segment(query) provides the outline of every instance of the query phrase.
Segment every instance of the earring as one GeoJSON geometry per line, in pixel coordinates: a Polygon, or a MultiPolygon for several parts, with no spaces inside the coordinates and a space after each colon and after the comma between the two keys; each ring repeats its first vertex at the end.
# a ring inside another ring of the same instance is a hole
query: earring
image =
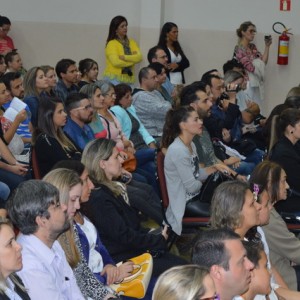
{"type": "Polygon", "coordinates": [[[293,134],[293,130],[292,131],[291,129],[290,134],[293,134]]]}

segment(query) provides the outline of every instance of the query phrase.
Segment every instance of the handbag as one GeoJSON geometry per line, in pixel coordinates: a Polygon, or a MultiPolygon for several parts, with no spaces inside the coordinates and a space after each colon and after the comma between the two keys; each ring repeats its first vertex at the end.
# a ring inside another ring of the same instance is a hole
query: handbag
{"type": "MultiPolygon", "coordinates": [[[[145,295],[151,278],[153,266],[153,259],[150,253],[145,253],[141,255],[130,259],[134,264],[134,268],[131,275],[123,279],[121,282],[112,284],[109,286],[120,296],[126,296],[140,299],[144,297],[145,295]]],[[[119,266],[123,263],[121,262],[116,265],[119,266]]]]}
{"type": "Polygon", "coordinates": [[[127,155],[127,159],[124,161],[122,165],[125,170],[129,172],[134,172],[136,169],[137,165],[137,161],[133,153],[128,151],[124,151],[127,155]]]}
{"type": "Polygon", "coordinates": [[[231,175],[218,171],[217,171],[212,174],[208,176],[208,177],[203,184],[201,188],[199,196],[198,201],[205,203],[209,203],[210,205],[215,190],[221,183],[227,181],[234,180],[234,179],[231,175]]]}

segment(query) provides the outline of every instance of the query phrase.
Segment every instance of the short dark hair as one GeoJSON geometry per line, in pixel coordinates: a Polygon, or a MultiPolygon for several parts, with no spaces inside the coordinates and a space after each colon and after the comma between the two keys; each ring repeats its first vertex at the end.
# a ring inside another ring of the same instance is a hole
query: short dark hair
{"type": "Polygon", "coordinates": [[[11,22],[9,18],[5,16],[0,16],[0,27],[2,27],[4,25],[11,25],[11,22]]]}
{"type": "Polygon", "coordinates": [[[61,79],[61,77],[60,73],[62,73],[66,74],[66,73],[68,69],[71,65],[75,65],[77,63],[71,59],[62,59],[56,63],[55,71],[58,77],[61,79]]]}
{"type": "Polygon", "coordinates": [[[264,247],[262,242],[258,242],[248,241],[243,240],[242,243],[246,251],[247,258],[254,264],[254,267],[258,267],[259,261],[262,257],[261,253],[264,251],[264,247]]]}
{"type": "Polygon", "coordinates": [[[22,77],[22,74],[19,72],[8,72],[4,74],[1,78],[7,89],[7,90],[11,91],[11,82],[22,77]]]}
{"type": "Polygon", "coordinates": [[[155,70],[156,74],[159,75],[161,74],[163,69],[167,70],[165,68],[165,66],[158,62],[153,62],[149,64],[149,67],[154,70],[155,70]]]}
{"type": "Polygon", "coordinates": [[[88,95],[83,93],[77,92],[72,92],[74,93],[70,93],[66,99],[65,103],[65,107],[68,114],[70,114],[70,112],[71,110],[80,106],[80,101],[84,99],[89,99],[88,95]]]}
{"type": "Polygon", "coordinates": [[[59,202],[59,193],[58,189],[51,184],[40,180],[27,180],[29,181],[22,182],[14,191],[8,200],[7,205],[8,214],[14,225],[19,228],[22,233],[27,235],[35,233],[38,229],[38,226],[36,222],[36,217],[40,216],[41,217],[49,218],[50,216],[48,209],[50,205],[59,202]]]}
{"type": "Polygon", "coordinates": [[[225,228],[220,229],[211,229],[203,231],[201,233],[198,237],[192,251],[192,263],[205,267],[209,269],[214,265],[218,265],[222,266],[225,270],[229,270],[229,264],[230,256],[227,250],[225,245],[225,241],[230,240],[240,240],[240,236],[232,230],[225,228]]]}
{"type": "Polygon", "coordinates": [[[217,70],[215,69],[210,71],[209,71],[203,74],[202,79],[201,77],[201,81],[205,82],[205,83],[211,87],[212,87],[212,80],[213,78],[217,79],[221,79],[218,75],[212,74],[208,72],[214,72],[212,71],[217,70]]]}
{"type": "Polygon", "coordinates": [[[120,105],[120,101],[129,91],[131,94],[132,90],[131,87],[127,84],[123,83],[119,83],[121,84],[118,84],[114,87],[116,95],[115,104],[116,105],[120,105]]]}
{"type": "Polygon", "coordinates": [[[8,67],[8,63],[11,63],[13,61],[14,57],[15,56],[19,54],[16,49],[13,49],[13,50],[7,53],[4,58],[5,59],[5,63],[8,67]]]}
{"type": "Polygon", "coordinates": [[[160,46],[155,46],[151,48],[150,48],[148,52],[147,57],[149,64],[151,64],[153,59],[156,58],[157,58],[156,52],[159,50],[163,50],[164,52],[164,49],[160,46]]]}
{"type": "Polygon", "coordinates": [[[199,91],[206,92],[206,83],[202,81],[198,81],[186,86],[182,89],[182,90],[180,94],[180,103],[182,106],[186,106],[198,100],[198,98],[196,94],[199,91]]]}
{"type": "Polygon", "coordinates": [[[234,58],[230,60],[228,60],[225,64],[224,62],[223,69],[223,74],[224,74],[228,71],[233,70],[235,68],[239,68],[243,70],[244,70],[244,66],[239,62],[235,59],[234,58]]]}
{"type": "Polygon", "coordinates": [[[152,70],[150,69],[155,70],[153,69],[149,67],[144,67],[140,69],[138,76],[139,81],[140,85],[142,83],[142,79],[147,78],[148,75],[150,70],[152,70]]]}

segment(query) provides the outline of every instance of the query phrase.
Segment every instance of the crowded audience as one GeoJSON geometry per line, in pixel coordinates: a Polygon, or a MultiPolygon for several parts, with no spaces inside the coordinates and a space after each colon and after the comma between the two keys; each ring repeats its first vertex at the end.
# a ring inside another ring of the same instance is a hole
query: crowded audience
{"type": "Polygon", "coordinates": [[[144,300],[182,299],[225,300],[253,300],[300,299],[300,241],[287,227],[286,220],[298,220],[300,212],[300,196],[298,168],[300,161],[300,87],[292,87],[282,104],[275,107],[269,117],[260,115],[264,98],[264,72],[273,38],[265,37],[265,51],[261,54],[253,43],[257,29],[252,22],[243,22],[237,31],[238,43],[223,66],[224,75],[215,68],[204,72],[200,82],[196,77],[193,83],[186,83],[185,74],[191,66],[178,39],[178,25],[168,21],[162,26],[157,45],[142,53],[137,42],[128,35],[128,20],[119,14],[110,21],[104,56],[99,62],[92,58],[83,58],[76,63],[72,58],[64,58],[39,66],[26,66],[8,33],[12,23],[6,16],[0,16],[0,246],[0,299],[96,299],[134,299],[115,292],[112,284],[127,283],[137,270],[131,259],[147,252],[152,256],[153,266],[144,300]],[[205,218],[210,229],[204,231],[197,221],[188,228],[183,224],[186,218],[205,218]],[[158,173],[157,154],[163,154],[164,185],[158,173]],[[191,233],[188,256],[181,253],[180,244],[191,233]],[[169,199],[167,208],[160,202],[166,193],[169,199]],[[14,110],[14,116],[8,119],[7,109],[14,110]],[[141,60],[147,56],[149,66],[141,60]],[[18,99],[20,107],[13,100],[18,99]]]}

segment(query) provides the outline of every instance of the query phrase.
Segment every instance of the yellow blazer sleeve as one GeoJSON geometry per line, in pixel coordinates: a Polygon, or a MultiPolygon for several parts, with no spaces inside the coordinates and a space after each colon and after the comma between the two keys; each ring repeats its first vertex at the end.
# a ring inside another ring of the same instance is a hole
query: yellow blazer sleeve
{"type": "Polygon", "coordinates": [[[142,59],[142,55],[140,50],[136,42],[132,39],[129,40],[129,45],[132,53],[136,52],[135,54],[129,55],[125,55],[125,60],[129,62],[133,62],[134,64],[139,63],[142,59]]]}
{"type": "Polygon", "coordinates": [[[119,56],[124,54],[123,46],[119,42],[115,40],[111,40],[107,45],[105,50],[106,56],[107,58],[114,67],[121,68],[133,66],[134,62],[125,61],[120,59],[119,56]]]}

